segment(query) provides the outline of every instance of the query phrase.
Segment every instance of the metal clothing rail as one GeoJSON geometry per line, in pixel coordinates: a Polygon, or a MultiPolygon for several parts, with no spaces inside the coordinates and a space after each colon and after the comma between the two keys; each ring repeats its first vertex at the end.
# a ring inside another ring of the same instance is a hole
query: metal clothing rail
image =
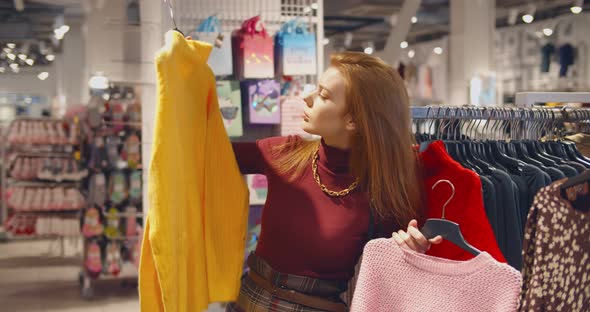
{"type": "Polygon", "coordinates": [[[414,107],[411,108],[412,119],[416,120],[425,119],[452,120],[468,120],[472,119],[489,120],[499,120],[512,121],[516,120],[527,121],[545,121],[568,122],[574,123],[577,122],[590,122],[590,109],[582,108],[525,108],[503,107],[484,107],[464,106],[460,107],[456,106],[424,106],[414,107]]]}

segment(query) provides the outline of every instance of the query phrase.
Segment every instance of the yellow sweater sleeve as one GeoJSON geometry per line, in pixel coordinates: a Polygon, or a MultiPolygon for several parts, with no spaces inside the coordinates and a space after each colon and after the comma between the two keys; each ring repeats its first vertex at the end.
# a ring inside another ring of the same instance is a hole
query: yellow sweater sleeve
{"type": "Polygon", "coordinates": [[[206,62],[212,47],[205,43],[185,39],[177,32],[171,31],[166,34],[166,44],[156,55],[158,97],[148,187],[149,209],[141,252],[139,284],[141,311],[202,311],[213,301],[234,301],[239,291],[239,279],[243,261],[247,218],[247,189],[241,176],[228,138],[223,125],[217,102],[214,77],[206,62]]]}

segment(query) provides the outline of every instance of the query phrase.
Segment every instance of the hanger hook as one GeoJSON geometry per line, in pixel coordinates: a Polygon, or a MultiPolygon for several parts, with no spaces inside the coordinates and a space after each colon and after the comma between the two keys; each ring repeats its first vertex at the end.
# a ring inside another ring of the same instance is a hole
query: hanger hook
{"type": "Polygon", "coordinates": [[[434,190],[440,183],[444,182],[450,185],[452,190],[452,193],[448,200],[445,202],[442,208],[442,219],[445,219],[445,213],[446,207],[454,197],[455,193],[455,188],[453,184],[453,183],[448,180],[443,179],[438,181],[432,186],[432,190],[434,190]]]}

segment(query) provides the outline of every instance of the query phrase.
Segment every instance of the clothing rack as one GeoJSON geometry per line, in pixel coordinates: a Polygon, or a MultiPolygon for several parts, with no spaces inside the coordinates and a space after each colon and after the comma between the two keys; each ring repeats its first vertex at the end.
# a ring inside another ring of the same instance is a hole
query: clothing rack
{"type": "Polygon", "coordinates": [[[457,139],[462,135],[466,135],[471,138],[478,139],[495,139],[499,140],[510,139],[538,139],[543,137],[556,138],[563,137],[566,129],[565,123],[590,124],[590,108],[549,108],[531,107],[527,108],[517,107],[486,107],[464,106],[428,106],[426,107],[411,107],[412,119],[416,130],[421,127],[423,133],[438,133],[438,138],[442,139],[445,134],[457,139]]]}
{"type": "Polygon", "coordinates": [[[531,121],[549,121],[574,122],[590,122],[590,109],[580,108],[531,108],[509,107],[486,107],[464,106],[432,106],[420,107],[411,106],[412,119],[417,120],[423,119],[456,120],[468,120],[472,119],[493,120],[513,120],[517,119],[531,121]]]}

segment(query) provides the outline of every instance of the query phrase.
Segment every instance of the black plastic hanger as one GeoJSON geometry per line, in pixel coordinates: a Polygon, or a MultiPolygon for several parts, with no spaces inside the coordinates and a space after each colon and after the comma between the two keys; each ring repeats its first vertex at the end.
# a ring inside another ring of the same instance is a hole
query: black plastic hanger
{"type": "Polygon", "coordinates": [[[459,247],[475,256],[479,255],[482,252],[469,244],[464,238],[460,229],[459,224],[445,219],[445,211],[446,207],[453,198],[455,194],[455,187],[449,180],[439,180],[433,185],[432,190],[441,183],[448,183],[452,189],[451,197],[444,203],[442,210],[442,216],[440,219],[436,218],[431,218],[426,220],[425,224],[420,230],[427,239],[431,239],[439,235],[445,239],[451,242],[459,247]]]}

